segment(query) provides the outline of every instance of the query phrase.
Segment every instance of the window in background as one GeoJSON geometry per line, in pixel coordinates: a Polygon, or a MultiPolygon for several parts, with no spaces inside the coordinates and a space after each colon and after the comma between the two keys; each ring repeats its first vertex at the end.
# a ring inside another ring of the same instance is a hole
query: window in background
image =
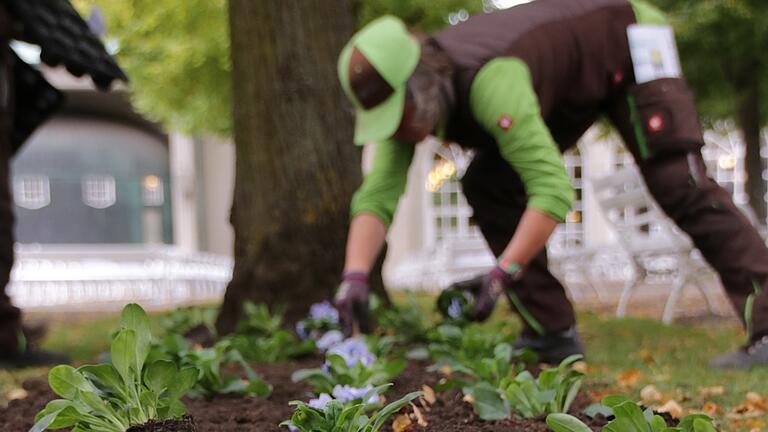
{"type": "Polygon", "coordinates": [[[22,176],[14,179],[13,184],[13,191],[15,203],[20,207],[31,210],[37,210],[45,207],[49,205],[51,201],[50,190],[50,182],[48,176],[36,175],[31,175],[27,176],[22,176]]]}
{"type": "Polygon", "coordinates": [[[106,175],[89,175],[82,178],[82,200],[87,206],[98,209],[104,209],[110,207],[116,203],[116,186],[114,177],[106,175]]]}
{"type": "Polygon", "coordinates": [[[163,183],[161,178],[155,175],[148,175],[143,178],[142,185],[142,197],[143,205],[149,207],[158,207],[163,205],[164,201],[163,183]]]}

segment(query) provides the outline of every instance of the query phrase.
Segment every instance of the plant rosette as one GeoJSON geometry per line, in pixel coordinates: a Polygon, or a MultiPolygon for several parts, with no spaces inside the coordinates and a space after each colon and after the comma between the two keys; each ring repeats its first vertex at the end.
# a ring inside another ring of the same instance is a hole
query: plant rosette
{"type": "Polygon", "coordinates": [[[402,372],[406,365],[405,361],[401,359],[388,360],[384,358],[378,358],[370,352],[364,340],[356,338],[350,338],[341,343],[334,346],[326,353],[326,360],[321,368],[299,370],[293,373],[292,378],[293,382],[306,381],[312,385],[316,394],[331,393],[337,385],[358,388],[381,385],[390,382],[402,372]]]}
{"type": "Polygon", "coordinates": [[[314,340],[300,341],[293,332],[283,329],[283,318],[282,313],[278,312],[271,314],[267,306],[262,304],[256,305],[247,301],[244,306],[245,317],[238,324],[237,333],[225,339],[230,341],[233,348],[240,352],[246,360],[254,362],[276,363],[312,354],[316,351],[314,340]]]}
{"type": "MultiPolygon", "coordinates": [[[[280,423],[293,431],[304,432],[333,432],[337,431],[356,432],[378,432],[393,414],[397,412],[410,402],[420,396],[423,392],[414,392],[406,395],[402,398],[385,406],[371,415],[367,413],[372,406],[364,402],[357,403],[343,402],[325,394],[306,403],[299,401],[290,402],[296,409],[290,420],[280,423]]],[[[361,400],[378,400],[380,394],[392,384],[386,384],[369,390],[362,396],[361,400]]]]}
{"type": "MultiPolygon", "coordinates": [[[[615,417],[601,431],[606,432],[717,432],[712,419],[704,414],[693,414],[681,419],[677,426],[669,426],[662,416],[657,415],[650,409],[643,410],[634,402],[623,396],[609,396],[601,400],[607,415],[615,417]]],[[[555,432],[589,432],[592,430],[578,419],[568,414],[561,413],[547,415],[546,424],[555,432]]]]}
{"type": "MultiPolygon", "coordinates": [[[[536,379],[527,371],[518,372],[514,377],[492,374],[491,377],[497,380],[495,383],[481,380],[466,384],[462,389],[463,393],[468,396],[479,417],[485,420],[497,420],[509,418],[514,414],[523,418],[532,418],[554,413],[564,413],[568,411],[578,392],[584,377],[583,373],[571,369],[571,365],[582,358],[581,354],[567,357],[557,368],[543,370],[536,379]]],[[[501,360],[510,354],[506,349],[499,349],[496,356],[497,365],[501,365],[501,360]]]]}
{"type": "Polygon", "coordinates": [[[436,303],[436,308],[446,322],[457,325],[464,325],[473,321],[472,318],[474,303],[474,296],[468,290],[454,289],[446,289],[441,292],[436,303]]]}
{"type": "Polygon", "coordinates": [[[35,424],[29,432],[39,432],[49,429],[72,428],[73,432],[123,432],[132,426],[145,424],[151,420],[162,420],[179,419],[186,413],[186,408],[180,399],[195,385],[199,371],[192,367],[178,368],[172,361],[162,360],[146,362],[150,349],[151,337],[148,317],[143,309],[135,304],[129,304],[123,309],[120,322],[121,328],[114,336],[111,345],[111,364],[87,365],[76,369],[67,365],[55,366],[49,373],[49,384],[54,393],[62,398],[50,402],[36,415],[35,424]]]}
{"type": "Polygon", "coordinates": [[[303,340],[312,339],[317,341],[327,332],[334,330],[340,330],[339,315],[337,310],[330,302],[326,301],[320,303],[316,303],[310,306],[309,316],[303,320],[296,323],[296,334],[303,340]]]}
{"type": "Polygon", "coordinates": [[[180,367],[193,367],[200,371],[196,386],[187,395],[193,398],[202,397],[210,400],[216,395],[230,394],[239,396],[260,397],[268,396],[273,388],[261,378],[244,359],[240,352],[231,346],[231,341],[226,339],[218,342],[212,348],[191,347],[183,337],[177,334],[169,334],[163,339],[163,343],[153,347],[149,357],[174,361],[180,367]],[[245,375],[245,380],[236,375],[224,375],[221,367],[226,365],[237,365],[245,375]]]}

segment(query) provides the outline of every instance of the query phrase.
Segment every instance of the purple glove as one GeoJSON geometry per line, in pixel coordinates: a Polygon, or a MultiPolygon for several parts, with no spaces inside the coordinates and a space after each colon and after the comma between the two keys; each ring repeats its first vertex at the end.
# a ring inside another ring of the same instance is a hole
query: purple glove
{"type": "Polygon", "coordinates": [[[369,306],[368,292],[369,294],[368,274],[361,272],[350,272],[344,274],[335,298],[335,305],[338,310],[340,320],[344,334],[347,336],[355,335],[361,332],[365,333],[370,332],[369,306]]]}
{"type": "Polygon", "coordinates": [[[498,266],[493,269],[484,277],[478,293],[477,292],[473,313],[473,319],[476,321],[485,321],[492,313],[499,297],[513,284],[514,280],[513,276],[506,272],[498,266]]]}

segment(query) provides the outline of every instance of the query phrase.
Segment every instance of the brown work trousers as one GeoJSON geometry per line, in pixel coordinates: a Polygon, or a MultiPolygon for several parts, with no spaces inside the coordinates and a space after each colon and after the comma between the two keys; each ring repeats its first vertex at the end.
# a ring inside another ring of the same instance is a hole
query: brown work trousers
{"type": "Polygon", "coordinates": [[[0,356],[7,355],[17,350],[19,345],[18,337],[21,331],[21,315],[20,310],[12,305],[6,291],[14,261],[13,250],[13,227],[14,221],[13,204],[10,189],[9,180],[10,162],[13,152],[10,142],[12,121],[13,93],[13,72],[11,64],[12,60],[7,41],[0,39],[0,356]]]}
{"type": "MultiPolygon", "coordinates": [[[[755,295],[752,317],[752,339],[768,335],[768,291],[763,289],[768,278],[768,250],[758,233],[732,201],[730,194],[705,174],[706,169],[700,150],[703,145],[703,138],[692,94],[682,79],[665,79],[633,86],[615,92],[602,112],[611,120],[638,164],[649,190],[661,207],[692,239],[707,261],[718,273],[731,301],[742,319],[749,295],[755,295]]],[[[473,217],[496,257],[502,253],[515,231],[527,204],[527,197],[521,179],[495,148],[484,148],[477,152],[462,181],[463,192],[474,211],[473,217]]],[[[522,304],[547,332],[564,331],[575,324],[574,310],[561,283],[548,271],[546,251],[542,251],[530,264],[513,290],[522,304]]],[[[556,131],[555,136],[580,136],[589,124],[574,125],[574,131],[556,131]]],[[[534,330],[524,320],[525,332],[530,333],[534,330]]],[[[574,143],[560,143],[564,151],[574,143]]]]}

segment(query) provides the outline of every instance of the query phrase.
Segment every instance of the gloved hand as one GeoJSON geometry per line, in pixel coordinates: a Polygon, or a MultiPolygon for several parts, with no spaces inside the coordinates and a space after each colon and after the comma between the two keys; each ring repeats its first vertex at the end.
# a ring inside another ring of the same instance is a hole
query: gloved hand
{"type": "Polygon", "coordinates": [[[341,324],[345,336],[351,336],[360,333],[369,333],[371,330],[371,325],[369,307],[369,293],[368,274],[361,272],[350,272],[344,274],[335,298],[335,305],[338,311],[341,324]]]}
{"type": "Polygon", "coordinates": [[[492,313],[498,299],[507,289],[511,287],[514,281],[514,277],[497,265],[484,277],[479,291],[476,295],[475,303],[473,313],[473,319],[476,321],[485,321],[492,313]]]}

